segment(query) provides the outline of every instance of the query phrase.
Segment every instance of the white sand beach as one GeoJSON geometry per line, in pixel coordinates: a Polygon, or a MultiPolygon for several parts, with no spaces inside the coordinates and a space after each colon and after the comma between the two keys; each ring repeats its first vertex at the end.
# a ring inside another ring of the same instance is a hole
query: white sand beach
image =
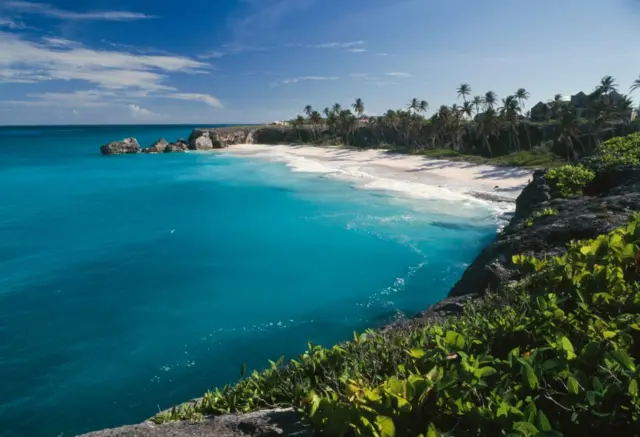
{"type": "Polygon", "coordinates": [[[286,163],[293,171],[323,173],[330,177],[351,181],[361,188],[397,191],[409,196],[426,199],[465,200],[472,198],[484,200],[514,200],[532,177],[532,170],[528,169],[482,165],[470,163],[428,159],[422,157],[394,153],[381,150],[357,150],[334,147],[245,144],[231,146],[222,152],[242,156],[252,156],[286,163]]]}

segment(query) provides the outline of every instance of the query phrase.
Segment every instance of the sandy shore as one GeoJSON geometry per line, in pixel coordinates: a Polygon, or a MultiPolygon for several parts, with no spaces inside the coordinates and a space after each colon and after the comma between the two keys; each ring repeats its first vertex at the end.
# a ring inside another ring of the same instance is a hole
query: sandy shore
{"type": "Polygon", "coordinates": [[[514,200],[532,176],[532,170],[519,168],[499,167],[452,161],[427,159],[417,156],[398,154],[377,150],[366,150],[360,151],[341,148],[305,146],[245,144],[232,146],[222,152],[245,156],[253,156],[286,163],[294,171],[324,173],[331,177],[353,181],[363,188],[399,191],[414,197],[455,200],[470,197],[499,200],[514,200]]]}

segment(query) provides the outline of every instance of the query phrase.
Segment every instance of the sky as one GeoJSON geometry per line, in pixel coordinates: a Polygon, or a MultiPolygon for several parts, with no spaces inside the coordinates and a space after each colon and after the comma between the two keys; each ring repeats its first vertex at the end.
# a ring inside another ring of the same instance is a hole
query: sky
{"type": "Polygon", "coordinates": [[[558,93],[565,95],[592,90],[602,76],[613,75],[624,93],[640,73],[640,0],[157,0],[64,0],[32,1],[0,0],[0,125],[60,124],[233,123],[255,123],[294,118],[308,104],[319,110],[338,102],[345,107],[362,97],[368,115],[380,115],[388,109],[404,108],[413,97],[428,101],[431,109],[458,101],[455,89],[463,82],[470,84],[474,95],[494,90],[501,98],[524,86],[531,94],[527,108],[558,93]]]}

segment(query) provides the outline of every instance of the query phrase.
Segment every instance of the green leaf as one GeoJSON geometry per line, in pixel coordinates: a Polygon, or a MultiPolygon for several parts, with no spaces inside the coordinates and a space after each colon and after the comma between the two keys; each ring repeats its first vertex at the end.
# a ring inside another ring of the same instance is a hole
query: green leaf
{"type": "Polygon", "coordinates": [[[586,256],[587,255],[591,252],[592,247],[588,245],[587,245],[580,248],[580,252],[581,254],[586,256]]]}
{"type": "Polygon", "coordinates": [[[425,351],[423,349],[413,348],[408,351],[409,355],[413,358],[417,359],[421,358],[425,355],[425,351]]]}
{"type": "Polygon", "coordinates": [[[542,431],[548,431],[552,430],[552,428],[548,419],[541,409],[538,412],[538,423],[542,431]]]}
{"type": "Polygon", "coordinates": [[[246,365],[244,362],[241,366],[240,373],[242,379],[245,375],[246,371],[246,365]]]}
{"type": "Polygon", "coordinates": [[[567,352],[567,358],[568,360],[572,360],[576,358],[576,356],[574,348],[572,344],[568,338],[566,337],[562,337],[561,340],[561,345],[563,349],[567,352]]]}
{"type": "Polygon", "coordinates": [[[636,397],[638,394],[638,383],[636,379],[632,379],[629,384],[628,389],[629,394],[634,397],[636,397]]]}
{"type": "Polygon", "coordinates": [[[458,351],[463,349],[465,345],[465,341],[463,336],[453,331],[447,331],[445,338],[445,343],[450,349],[454,351],[458,351]]]}
{"type": "Polygon", "coordinates": [[[617,334],[616,332],[612,331],[605,331],[604,330],[603,335],[605,339],[610,339],[614,338],[617,334]]]}
{"type": "Polygon", "coordinates": [[[531,389],[535,389],[539,387],[539,382],[537,377],[533,369],[530,365],[525,362],[521,362],[523,367],[523,373],[525,377],[525,379],[528,385],[531,389]]]}
{"type": "Polygon", "coordinates": [[[432,422],[431,424],[429,424],[427,432],[426,437],[439,437],[439,434],[436,427],[432,422]]]}
{"type": "Polygon", "coordinates": [[[610,353],[612,357],[619,363],[634,373],[636,368],[631,357],[624,351],[621,350],[611,351],[610,353]]]}
{"type": "Polygon", "coordinates": [[[574,377],[570,376],[567,380],[567,385],[569,393],[576,394],[580,393],[579,392],[579,386],[578,382],[574,377]]]}
{"type": "Polygon", "coordinates": [[[380,433],[380,437],[395,437],[395,426],[393,421],[390,417],[378,415],[375,420],[380,433]]]}
{"type": "Polygon", "coordinates": [[[536,435],[539,431],[534,425],[528,422],[515,422],[513,426],[513,430],[519,431],[526,436],[532,436],[536,435]]]}

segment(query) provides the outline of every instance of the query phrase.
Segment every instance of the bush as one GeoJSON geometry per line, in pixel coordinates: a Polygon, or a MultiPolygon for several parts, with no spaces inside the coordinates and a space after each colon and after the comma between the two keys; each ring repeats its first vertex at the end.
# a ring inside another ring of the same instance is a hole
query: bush
{"type": "Polygon", "coordinates": [[[547,180],[558,190],[563,197],[569,197],[575,195],[581,195],[586,185],[592,181],[595,177],[595,173],[591,170],[581,165],[574,166],[572,165],[564,165],[564,166],[552,169],[549,170],[546,175],[547,180]]]}
{"type": "Polygon", "coordinates": [[[553,208],[545,208],[544,210],[540,211],[537,212],[530,217],[526,219],[525,224],[527,227],[531,227],[536,220],[543,217],[554,216],[558,214],[557,210],[553,208]]]}
{"type": "Polygon", "coordinates": [[[636,365],[640,352],[640,265],[638,249],[640,242],[640,219],[636,216],[628,226],[589,241],[571,243],[565,256],[545,260],[518,255],[512,261],[521,266],[525,278],[503,292],[467,306],[462,316],[422,328],[379,332],[369,331],[342,345],[328,349],[311,345],[303,355],[285,365],[282,358],[263,373],[255,372],[235,385],[207,393],[201,402],[187,407],[178,407],[155,418],[156,422],[180,419],[201,419],[203,414],[247,411],[278,406],[295,406],[325,436],[400,436],[569,436],[640,435],[639,373],[636,365]]]}
{"type": "Polygon", "coordinates": [[[640,133],[634,133],[624,137],[618,137],[612,138],[602,143],[599,159],[605,167],[617,165],[636,165],[640,164],[640,133]]]}

